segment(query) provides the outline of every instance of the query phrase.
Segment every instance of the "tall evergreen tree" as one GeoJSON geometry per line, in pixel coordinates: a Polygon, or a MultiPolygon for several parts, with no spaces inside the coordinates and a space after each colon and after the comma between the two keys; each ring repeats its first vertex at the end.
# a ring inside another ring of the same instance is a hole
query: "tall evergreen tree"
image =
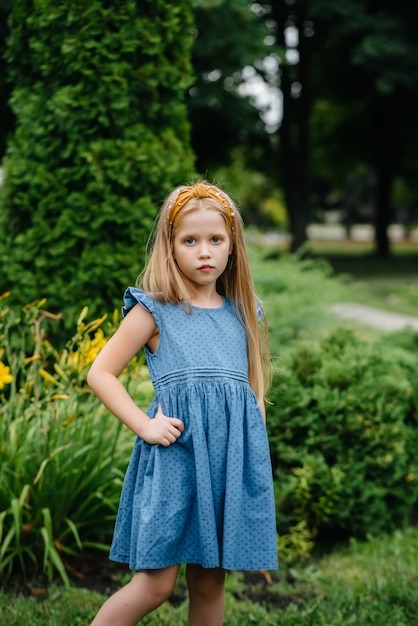
{"type": "Polygon", "coordinates": [[[190,0],[141,0],[14,0],[11,17],[8,58],[13,86],[12,103],[17,125],[5,162],[5,181],[0,213],[0,290],[10,289],[15,300],[26,302],[46,297],[49,310],[65,312],[65,326],[70,327],[82,305],[89,304],[91,316],[111,310],[119,304],[123,287],[134,280],[141,269],[146,241],[158,206],[172,186],[188,180],[194,173],[184,95],[192,80],[190,60],[193,28],[190,0]]]}

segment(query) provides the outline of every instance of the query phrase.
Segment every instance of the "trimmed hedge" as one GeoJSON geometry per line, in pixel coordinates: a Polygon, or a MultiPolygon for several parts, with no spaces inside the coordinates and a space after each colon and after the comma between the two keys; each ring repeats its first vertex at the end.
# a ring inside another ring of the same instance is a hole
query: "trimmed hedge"
{"type": "Polygon", "coordinates": [[[8,52],[11,80],[14,86],[11,104],[17,119],[16,131],[10,143],[6,160],[4,192],[0,208],[0,292],[12,289],[12,298],[21,304],[46,297],[50,311],[65,311],[64,325],[69,331],[81,307],[89,303],[92,318],[118,307],[125,284],[133,282],[142,268],[145,244],[158,207],[170,189],[194,175],[194,169],[184,95],[192,80],[191,64],[192,26],[191,1],[145,0],[141,2],[111,0],[105,3],[100,0],[16,0],[13,4],[8,52]]]}
{"type": "Polygon", "coordinates": [[[418,362],[416,354],[396,346],[393,339],[385,336],[374,342],[365,342],[346,329],[338,329],[317,344],[298,344],[288,356],[283,371],[275,373],[271,398],[273,403],[268,412],[268,425],[276,483],[277,506],[280,532],[305,519],[312,534],[320,541],[330,538],[360,537],[386,532],[407,522],[413,505],[418,502],[418,362]]]}

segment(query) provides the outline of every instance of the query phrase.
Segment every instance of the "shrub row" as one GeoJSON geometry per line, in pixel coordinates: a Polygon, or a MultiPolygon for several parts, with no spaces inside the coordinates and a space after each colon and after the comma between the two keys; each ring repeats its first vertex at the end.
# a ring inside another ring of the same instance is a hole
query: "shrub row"
{"type": "MultiPolygon", "coordinates": [[[[384,336],[376,341],[363,341],[346,329],[337,329],[320,342],[298,344],[287,356],[283,370],[275,373],[268,422],[275,479],[279,527],[282,531],[301,520],[305,520],[312,534],[319,542],[330,538],[359,537],[386,532],[407,522],[413,505],[418,502],[418,360],[415,353],[399,345],[405,342],[405,333],[400,336],[384,336]]],[[[418,336],[408,333],[410,344],[416,344],[418,336]]]]}

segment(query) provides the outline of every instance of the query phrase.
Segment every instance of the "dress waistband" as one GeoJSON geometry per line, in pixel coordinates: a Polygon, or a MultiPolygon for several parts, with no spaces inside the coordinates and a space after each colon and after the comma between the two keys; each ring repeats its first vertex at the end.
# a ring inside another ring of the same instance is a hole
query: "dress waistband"
{"type": "Polygon", "coordinates": [[[234,371],[219,369],[214,370],[209,368],[197,368],[192,370],[188,369],[187,371],[177,370],[171,372],[154,380],[153,384],[156,391],[159,391],[160,389],[174,386],[191,384],[197,382],[204,382],[209,380],[212,382],[238,382],[244,384],[248,384],[248,378],[244,373],[234,371]]]}

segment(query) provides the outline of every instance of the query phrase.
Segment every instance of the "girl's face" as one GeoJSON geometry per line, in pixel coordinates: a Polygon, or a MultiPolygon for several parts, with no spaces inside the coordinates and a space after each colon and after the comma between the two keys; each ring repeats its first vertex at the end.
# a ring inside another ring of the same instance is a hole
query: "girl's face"
{"type": "Polygon", "coordinates": [[[224,271],[227,265],[229,256],[232,251],[232,245],[231,238],[223,218],[216,210],[195,210],[185,215],[180,221],[179,225],[176,229],[173,241],[173,255],[180,270],[192,283],[196,290],[216,285],[216,281],[224,271]]]}

